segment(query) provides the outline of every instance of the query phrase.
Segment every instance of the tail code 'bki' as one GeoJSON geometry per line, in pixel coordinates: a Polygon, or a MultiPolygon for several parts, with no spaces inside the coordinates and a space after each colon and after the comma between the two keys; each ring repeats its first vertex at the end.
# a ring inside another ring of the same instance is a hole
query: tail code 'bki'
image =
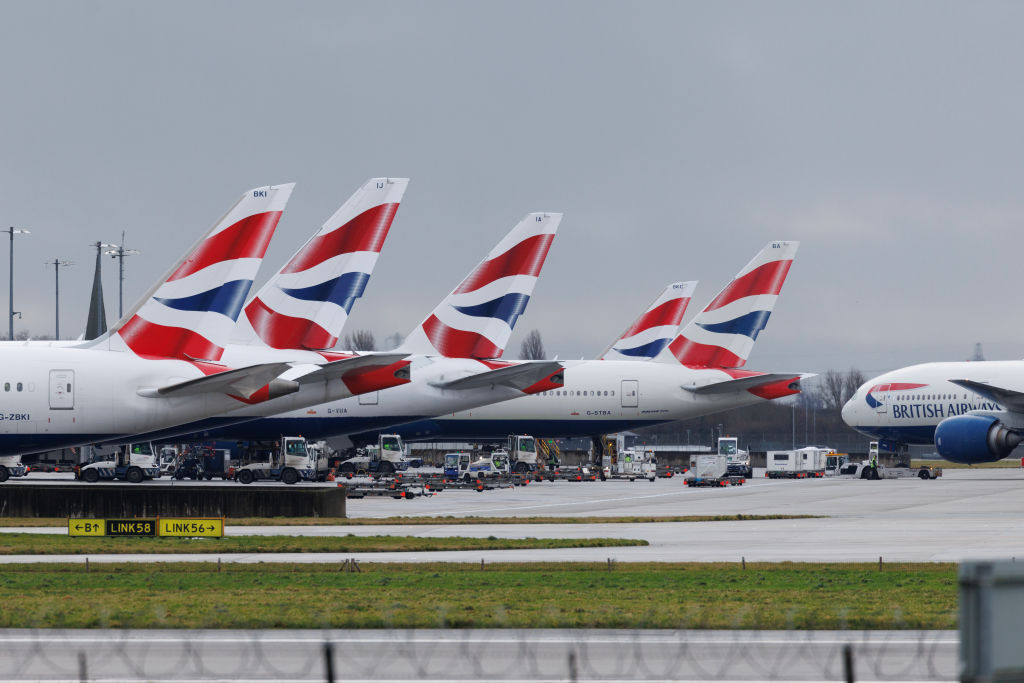
{"type": "Polygon", "coordinates": [[[603,360],[650,360],[657,356],[677,334],[685,312],[692,298],[697,281],[671,283],[667,286],[648,308],[630,326],[625,332],[598,357],[603,360]]]}

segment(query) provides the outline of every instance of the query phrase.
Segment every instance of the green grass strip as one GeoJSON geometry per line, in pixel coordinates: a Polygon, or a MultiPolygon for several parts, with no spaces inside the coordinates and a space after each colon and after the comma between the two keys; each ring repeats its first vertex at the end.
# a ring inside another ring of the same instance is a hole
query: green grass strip
{"type": "Polygon", "coordinates": [[[0,555],[38,555],[67,554],[86,555],[131,553],[154,554],[197,553],[223,554],[232,553],[321,553],[416,552],[462,550],[487,550],[646,546],[646,540],[605,538],[563,539],[534,538],[516,539],[453,537],[361,536],[242,536],[215,538],[70,537],[58,534],[0,533],[0,555]]]}
{"type": "Polygon", "coordinates": [[[747,563],[746,569],[735,563],[600,563],[474,564],[361,564],[359,573],[341,571],[341,565],[225,564],[221,570],[214,563],[92,564],[87,573],[84,564],[9,565],[0,569],[0,583],[4,590],[4,609],[0,611],[0,628],[203,628],[226,629],[318,628],[574,628],[827,629],[955,629],[957,625],[957,567],[953,564],[891,564],[879,569],[877,564],[747,563]]]}
{"type": "MultiPolygon", "coordinates": [[[[439,525],[506,524],[583,524],[693,522],[779,520],[827,518],[825,515],[746,514],[724,515],[633,516],[558,517],[554,516],[511,517],[445,516],[414,517],[398,516],[378,518],[271,517],[267,518],[227,518],[226,526],[362,526],[385,525],[439,525]]],[[[0,527],[67,527],[67,518],[10,518],[0,518],[0,527]]]]}

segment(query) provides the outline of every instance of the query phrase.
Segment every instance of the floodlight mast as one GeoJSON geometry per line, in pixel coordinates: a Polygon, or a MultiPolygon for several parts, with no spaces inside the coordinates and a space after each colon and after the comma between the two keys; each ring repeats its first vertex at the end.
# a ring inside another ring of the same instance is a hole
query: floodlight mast
{"type": "Polygon", "coordinates": [[[44,263],[48,266],[52,265],[55,269],[55,339],[60,340],[59,329],[59,267],[66,267],[74,265],[73,261],[67,260],[56,259],[44,263]]]}
{"type": "Polygon", "coordinates": [[[10,257],[9,302],[9,340],[13,341],[14,337],[13,328],[13,321],[15,312],[13,308],[13,266],[14,234],[30,234],[30,231],[23,229],[17,229],[12,226],[7,230],[1,231],[9,234],[10,238],[10,257]]]}
{"type": "Polygon", "coordinates": [[[109,249],[103,253],[119,260],[119,320],[123,315],[123,291],[124,269],[124,256],[137,255],[141,252],[134,249],[124,249],[125,235],[125,231],[122,231],[121,245],[106,244],[102,244],[103,247],[107,247],[109,249]]]}

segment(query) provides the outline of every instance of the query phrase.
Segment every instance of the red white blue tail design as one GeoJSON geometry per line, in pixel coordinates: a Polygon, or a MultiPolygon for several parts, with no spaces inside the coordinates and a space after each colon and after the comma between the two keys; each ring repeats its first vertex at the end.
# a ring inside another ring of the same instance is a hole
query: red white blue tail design
{"type": "Polygon", "coordinates": [[[518,317],[524,312],[562,217],[560,213],[532,213],[526,215],[515,227],[405,341],[398,351],[459,358],[499,358],[504,351],[518,317]]]}
{"type": "Polygon", "coordinates": [[[194,246],[148,294],[102,339],[114,347],[125,347],[140,356],[152,358],[175,358],[185,360],[219,360],[227,343],[294,185],[287,184],[250,190],[194,246]]]}
{"type": "Polygon", "coordinates": [[[355,300],[361,297],[376,263],[408,183],[408,178],[373,178],[360,188],[253,298],[246,306],[232,338],[233,343],[260,345],[281,349],[327,349],[334,346],[341,334],[355,300]]]}
{"type": "Polygon", "coordinates": [[[671,283],[655,300],[648,309],[599,357],[604,360],[650,360],[657,356],[672,340],[677,334],[687,307],[691,300],[697,281],[671,283]]]}
{"type": "Polygon", "coordinates": [[[694,368],[739,368],[745,364],[760,332],[765,328],[793,261],[799,242],[770,242],[737,275],[679,334],[658,357],[658,361],[675,362],[694,368]]]}

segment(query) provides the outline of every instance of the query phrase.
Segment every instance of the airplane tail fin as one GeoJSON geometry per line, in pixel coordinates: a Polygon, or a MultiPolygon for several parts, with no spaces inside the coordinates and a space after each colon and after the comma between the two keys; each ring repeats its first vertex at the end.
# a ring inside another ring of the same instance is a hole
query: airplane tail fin
{"type": "Polygon", "coordinates": [[[637,318],[626,331],[598,357],[603,360],[649,360],[657,356],[676,335],[697,283],[696,281],[671,283],[655,300],[642,315],[637,318]]]}
{"type": "Polygon", "coordinates": [[[708,305],[683,328],[680,333],[655,359],[662,362],[677,363],[696,368],[739,368],[745,364],[760,332],[765,328],[793,261],[799,242],[791,241],[773,241],[764,247],[708,305]]]}
{"type": "Polygon", "coordinates": [[[257,188],[246,192],[220,220],[104,336],[83,346],[129,350],[142,357],[219,361],[295,184],[257,188]]]}
{"type": "Polygon", "coordinates": [[[405,178],[372,178],[356,191],[293,256],[245,307],[232,336],[233,343],[285,349],[327,349],[334,346],[341,334],[355,300],[361,297],[374,268],[408,183],[405,178]]]}
{"type": "Polygon", "coordinates": [[[525,216],[466,278],[406,339],[397,351],[462,358],[499,358],[504,351],[518,317],[524,312],[562,217],[561,213],[530,213],[525,216]]]}

